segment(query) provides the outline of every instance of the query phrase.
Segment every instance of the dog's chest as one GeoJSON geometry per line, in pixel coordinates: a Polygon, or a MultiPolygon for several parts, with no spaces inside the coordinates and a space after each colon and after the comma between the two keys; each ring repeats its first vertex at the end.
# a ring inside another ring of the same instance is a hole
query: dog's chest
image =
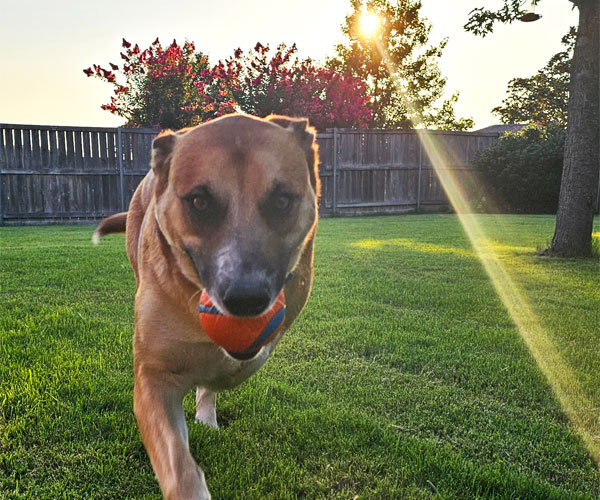
{"type": "Polygon", "coordinates": [[[256,373],[267,360],[278,340],[278,338],[266,345],[253,358],[246,360],[238,360],[230,356],[221,348],[215,344],[203,343],[193,352],[193,359],[189,359],[195,384],[217,392],[234,388],[256,373]]]}

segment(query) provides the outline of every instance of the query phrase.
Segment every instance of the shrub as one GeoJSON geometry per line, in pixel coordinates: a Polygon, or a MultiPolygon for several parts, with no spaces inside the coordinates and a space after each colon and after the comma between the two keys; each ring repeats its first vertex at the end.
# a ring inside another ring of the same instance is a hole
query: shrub
{"type": "Polygon", "coordinates": [[[195,50],[193,42],[186,42],[180,47],[175,40],[168,47],[163,47],[157,38],[147,49],[142,50],[124,39],[122,45],[125,50],[120,55],[124,63],[120,66],[110,62],[110,70],[95,64],[83,72],[89,77],[95,77],[113,85],[113,95],[109,104],[103,104],[101,108],[126,119],[125,126],[140,127],[171,128],[176,129],[197,124],[202,122],[234,111],[235,104],[227,91],[220,86],[214,69],[210,67],[207,56],[195,50]]]}
{"type": "Polygon", "coordinates": [[[320,67],[309,59],[300,60],[296,57],[297,47],[280,44],[274,54],[270,56],[270,48],[259,43],[247,54],[238,48],[232,57],[213,66],[209,64],[207,56],[196,50],[192,41],[180,46],[175,41],[164,49],[157,38],[148,48],[143,50],[123,39],[122,66],[112,63],[109,70],[97,64],[83,70],[87,76],[101,79],[114,87],[110,103],[102,105],[103,109],[124,118],[127,126],[177,129],[198,124],[225,114],[240,111],[259,116],[265,116],[272,113],[307,117],[320,132],[330,127],[349,127],[364,128],[372,123],[371,97],[362,81],[349,75],[320,67]]]}
{"type": "Polygon", "coordinates": [[[215,70],[223,88],[229,90],[241,111],[258,116],[265,116],[272,113],[309,118],[311,124],[321,132],[328,128],[367,128],[372,122],[371,96],[367,92],[367,87],[360,79],[329,69],[322,68],[309,59],[301,60],[296,57],[297,49],[295,44],[289,47],[281,43],[271,56],[269,45],[258,44],[246,54],[240,48],[235,51],[233,57],[219,63],[215,70]]]}
{"type": "Polygon", "coordinates": [[[565,131],[561,128],[540,129],[532,126],[515,133],[507,133],[490,148],[477,154],[473,161],[478,179],[478,192],[474,195],[479,206],[483,211],[521,213],[556,213],[558,202],[562,169],[565,137],[565,131]]]}

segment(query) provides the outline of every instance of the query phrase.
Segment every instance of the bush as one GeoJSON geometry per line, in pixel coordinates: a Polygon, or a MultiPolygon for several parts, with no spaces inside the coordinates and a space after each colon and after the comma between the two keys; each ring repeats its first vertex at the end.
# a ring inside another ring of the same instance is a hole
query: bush
{"type": "Polygon", "coordinates": [[[96,64],[82,71],[89,77],[98,78],[114,86],[110,103],[102,105],[103,109],[124,118],[127,126],[177,129],[198,124],[229,113],[240,111],[259,116],[265,116],[272,113],[306,117],[320,131],[333,127],[367,128],[372,122],[371,97],[364,82],[351,76],[318,66],[309,59],[300,60],[296,57],[297,47],[281,44],[271,57],[270,48],[259,43],[247,54],[238,48],[232,57],[213,66],[209,64],[207,56],[196,50],[192,41],[180,46],[175,41],[164,49],[158,38],[145,50],[123,39],[122,45],[125,51],[120,54],[124,62],[121,66],[110,62],[110,70],[96,64]]]}
{"type": "Polygon", "coordinates": [[[124,39],[121,46],[126,50],[119,55],[124,63],[120,66],[110,62],[110,69],[106,69],[96,64],[82,71],[89,77],[94,77],[113,85],[113,94],[110,103],[102,105],[101,108],[125,119],[125,126],[131,127],[166,128],[177,129],[198,124],[204,121],[235,111],[235,104],[226,90],[221,86],[214,69],[210,67],[207,56],[196,50],[192,42],[186,42],[181,46],[174,40],[169,46],[163,47],[158,38],[149,47],[143,50],[124,39]]]}
{"type": "Polygon", "coordinates": [[[214,72],[219,77],[222,87],[230,91],[233,98],[241,111],[254,115],[263,117],[273,113],[308,118],[312,126],[316,127],[319,132],[323,132],[328,128],[366,128],[372,124],[373,115],[370,95],[364,82],[347,74],[321,67],[309,59],[301,60],[296,57],[297,49],[295,44],[289,47],[281,43],[272,56],[269,45],[258,44],[246,54],[240,48],[234,52],[234,56],[219,64],[214,72]]]}
{"type": "Polygon", "coordinates": [[[479,181],[475,201],[481,210],[489,212],[527,213],[556,213],[561,179],[564,145],[566,133],[562,128],[554,128],[540,129],[532,126],[515,133],[507,133],[489,149],[478,153],[472,161],[479,181]]]}

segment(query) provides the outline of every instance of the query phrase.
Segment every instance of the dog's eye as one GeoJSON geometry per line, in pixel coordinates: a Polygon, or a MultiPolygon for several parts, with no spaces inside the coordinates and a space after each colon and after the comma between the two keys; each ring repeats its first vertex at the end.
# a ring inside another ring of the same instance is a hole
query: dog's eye
{"type": "Polygon", "coordinates": [[[286,212],[292,207],[293,197],[289,194],[285,193],[281,193],[275,196],[274,203],[275,207],[278,211],[282,212],[286,212]]]}
{"type": "Polygon", "coordinates": [[[299,201],[302,197],[283,184],[277,184],[263,199],[259,205],[259,209],[262,216],[269,225],[280,230],[290,224],[292,224],[295,219],[294,215],[298,212],[299,201]]]}
{"type": "Polygon", "coordinates": [[[207,196],[199,195],[194,195],[191,200],[194,207],[197,211],[201,212],[205,211],[209,208],[210,204],[209,200],[207,196]]]}
{"type": "Polygon", "coordinates": [[[227,206],[206,187],[197,187],[194,191],[183,198],[188,208],[187,212],[189,213],[190,219],[196,225],[199,230],[207,230],[209,227],[213,229],[222,222],[227,210],[227,206]]]}

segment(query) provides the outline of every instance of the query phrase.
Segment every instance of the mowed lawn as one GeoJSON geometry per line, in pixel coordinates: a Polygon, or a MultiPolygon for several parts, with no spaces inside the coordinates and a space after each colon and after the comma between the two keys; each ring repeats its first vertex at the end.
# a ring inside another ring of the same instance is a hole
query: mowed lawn
{"type": "MultiPolygon", "coordinates": [[[[321,220],[318,234],[314,288],[310,303],[261,371],[237,389],[221,395],[217,403],[220,431],[193,424],[193,396],[185,400],[191,451],[204,470],[214,499],[456,499],[526,499],[599,498],[600,472],[513,324],[476,257],[455,215],[413,215],[409,216],[321,220]]],[[[0,498],[58,499],[160,498],[160,492],[139,436],[132,410],[132,350],[134,282],[120,234],[105,238],[97,248],[90,244],[93,227],[0,227],[0,498]]],[[[544,216],[480,216],[481,223],[490,231],[500,258],[525,293],[543,328],[580,385],[582,394],[600,408],[600,300],[598,259],[558,260],[534,256],[536,249],[551,240],[555,219],[544,216]]]]}

